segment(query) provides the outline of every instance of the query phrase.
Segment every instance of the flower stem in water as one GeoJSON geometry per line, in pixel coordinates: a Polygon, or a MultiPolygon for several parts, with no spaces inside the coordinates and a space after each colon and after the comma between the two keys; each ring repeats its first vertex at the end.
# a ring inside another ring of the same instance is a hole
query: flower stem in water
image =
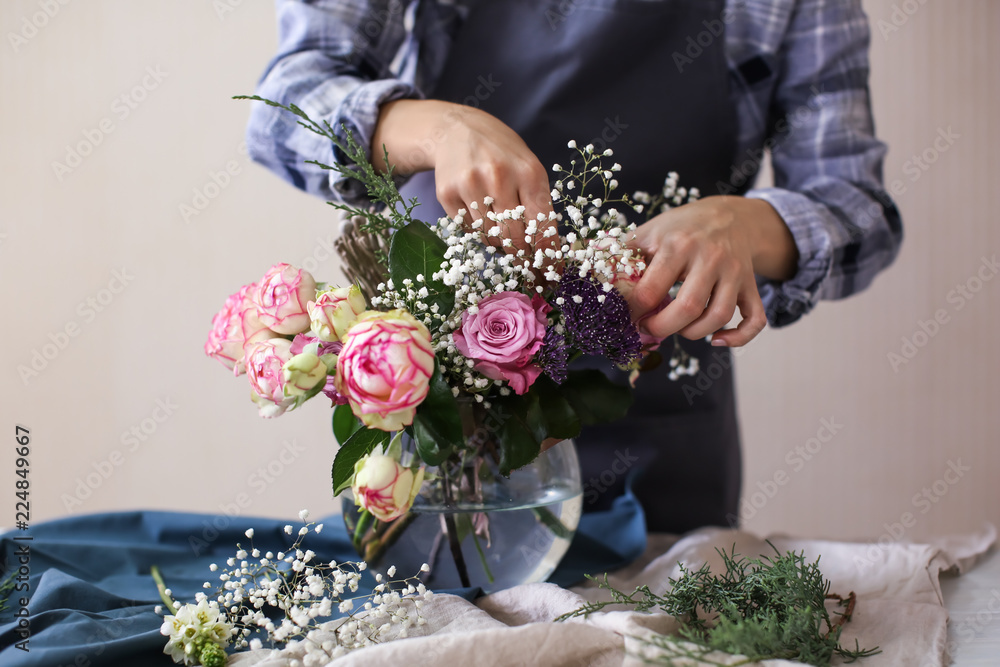
{"type": "Polygon", "coordinates": [[[495,580],[490,570],[484,553],[480,544],[479,539],[474,530],[471,534],[483,568],[489,583],[494,584],[495,580]]]}

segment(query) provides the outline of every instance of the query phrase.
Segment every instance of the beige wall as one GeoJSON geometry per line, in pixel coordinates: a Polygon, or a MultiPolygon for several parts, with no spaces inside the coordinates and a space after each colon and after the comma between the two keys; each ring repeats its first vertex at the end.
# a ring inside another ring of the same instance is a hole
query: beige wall
{"type": "MultiPolygon", "coordinates": [[[[273,3],[230,0],[142,3],[113,0],[66,2],[48,19],[37,0],[9,0],[0,5],[0,63],[3,178],[0,182],[0,283],[9,312],[4,329],[0,399],[9,440],[0,457],[8,488],[14,487],[12,447],[15,423],[31,428],[32,519],[128,508],[169,508],[219,513],[229,506],[244,514],[288,516],[305,506],[317,513],[332,511],[328,481],[334,446],[322,401],[277,420],[259,421],[243,384],[200,354],[210,319],[227,294],[278,260],[309,265],[320,279],[339,279],[337,263],[327,251],[336,232],[333,211],[248,162],[240,150],[248,106],[228,96],[250,91],[275,47],[273,3]],[[37,375],[22,380],[17,367],[31,365],[35,351],[53,357],[37,375]],[[96,144],[79,162],[67,163],[67,145],[96,144]],[[180,206],[208,205],[185,220],[180,206]],[[216,196],[195,203],[195,190],[216,196]]],[[[1000,523],[999,354],[992,342],[999,325],[1000,280],[986,281],[972,299],[948,300],[950,290],[975,278],[983,260],[1000,251],[992,210],[996,203],[998,84],[1000,6],[991,0],[913,1],[897,32],[873,32],[873,90],[879,133],[891,146],[885,174],[907,188],[898,199],[908,234],[900,260],[866,294],[846,302],[822,304],[808,319],[786,330],[768,331],[740,355],[737,366],[745,441],[747,502],[745,524],[754,530],[838,537],[878,536],[907,512],[914,515],[908,538],[973,528],[986,518],[1000,523]],[[939,311],[948,319],[909,362],[893,370],[886,356],[899,348],[939,311]],[[949,127],[959,136],[917,180],[905,164],[949,127]],[[955,484],[939,481],[932,505],[913,496],[944,478],[950,461],[970,467],[955,484]],[[832,438],[821,429],[826,419],[836,426],[832,438]]],[[[866,1],[872,20],[892,21],[893,1],[866,1]]],[[[0,526],[13,523],[12,492],[7,509],[0,508],[0,526]]]]}

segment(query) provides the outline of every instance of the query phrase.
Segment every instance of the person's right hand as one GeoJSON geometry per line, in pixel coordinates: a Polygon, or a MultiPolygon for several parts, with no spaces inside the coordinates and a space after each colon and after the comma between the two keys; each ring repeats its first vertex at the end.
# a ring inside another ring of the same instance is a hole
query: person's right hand
{"type": "MultiPolygon", "coordinates": [[[[455,217],[462,208],[466,210],[466,226],[482,217],[488,208],[482,203],[487,196],[494,198],[491,209],[498,212],[524,205],[526,212],[522,221],[510,221],[501,237],[488,239],[497,246],[505,236],[511,238],[515,249],[525,247],[524,222],[535,218],[541,213],[547,218],[539,223],[535,241],[540,243],[542,231],[555,224],[546,217],[552,209],[547,170],[519,136],[503,122],[486,112],[467,106],[434,100],[398,100],[382,105],[373,140],[373,166],[385,172],[383,145],[388,152],[390,161],[401,174],[408,174],[434,169],[437,199],[450,217],[455,217]]],[[[485,230],[493,226],[486,221],[485,230]]]]}

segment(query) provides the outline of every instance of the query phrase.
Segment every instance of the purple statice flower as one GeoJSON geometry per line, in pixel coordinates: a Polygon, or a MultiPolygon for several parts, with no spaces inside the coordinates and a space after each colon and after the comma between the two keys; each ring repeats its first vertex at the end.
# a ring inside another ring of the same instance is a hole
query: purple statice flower
{"type": "Polygon", "coordinates": [[[552,325],[547,328],[544,336],[542,346],[538,354],[537,360],[543,371],[547,375],[558,384],[562,384],[567,378],[569,351],[563,334],[557,332],[557,325],[552,325]]]}
{"type": "Polygon", "coordinates": [[[621,366],[629,365],[640,353],[642,344],[638,330],[632,320],[628,305],[621,293],[615,289],[605,292],[602,285],[590,276],[583,278],[564,276],[557,293],[565,302],[560,306],[565,322],[565,337],[567,346],[588,355],[602,356],[621,366]]]}

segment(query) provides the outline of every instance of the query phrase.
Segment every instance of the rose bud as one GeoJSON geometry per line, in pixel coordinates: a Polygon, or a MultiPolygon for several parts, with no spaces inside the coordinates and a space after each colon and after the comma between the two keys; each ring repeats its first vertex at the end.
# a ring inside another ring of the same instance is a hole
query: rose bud
{"type": "Polygon", "coordinates": [[[295,398],[306,394],[320,383],[325,383],[328,372],[327,365],[314,353],[301,353],[291,358],[283,367],[283,393],[286,398],[295,398]]]}
{"type": "Polygon", "coordinates": [[[319,339],[327,342],[340,341],[359,316],[367,307],[364,297],[356,284],[349,287],[335,288],[318,293],[315,300],[308,303],[307,308],[311,322],[311,331],[319,339]]]}
{"type": "Polygon", "coordinates": [[[423,481],[425,470],[421,467],[415,475],[411,469],[403,466],[392,457],[380,454],[371,454],[357,461],[351,489],[357,505],[367,510],[377,519],[385,522],[394,520],[409,511],[423,481]]]}

